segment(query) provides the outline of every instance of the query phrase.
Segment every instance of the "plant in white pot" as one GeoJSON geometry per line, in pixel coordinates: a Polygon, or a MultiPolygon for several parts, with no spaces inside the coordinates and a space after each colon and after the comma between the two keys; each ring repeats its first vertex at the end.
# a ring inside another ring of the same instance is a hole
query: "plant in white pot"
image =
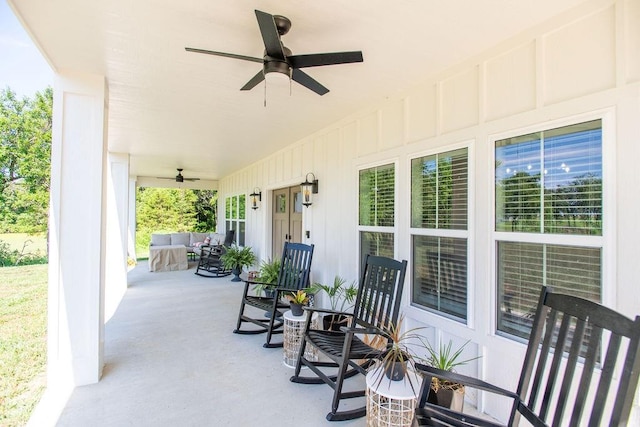
{"type": "Polygon", "coordinates": [[[315,283],[310,287],[310,292],[315,294],[322,291],[328,296],[331,310],[337,312],[334,314],[328,314],[323,317],[323,325],[325,330],[338,330],[342,326],[346,326],[347,320],[346,316],[340,314],[351,307],[357,295],[358,289],[355,281],[348,285],[345,279],[336,274],[332,285],[319,283],[315,283]]]}

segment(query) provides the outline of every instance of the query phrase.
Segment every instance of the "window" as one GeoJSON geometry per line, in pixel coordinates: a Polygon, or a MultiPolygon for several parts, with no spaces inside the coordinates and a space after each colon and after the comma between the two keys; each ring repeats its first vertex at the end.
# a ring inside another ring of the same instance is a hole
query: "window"
{"type": "Polygon", "coordinates": [[[360,241],[360,251],[362,258],[367,254],[394,257],[394,234],[395,196],[395,168],[394,163],[362,170],[359,174],[359,219],[360,241]]]}
{"type": "Polygon", "coordinates": [[[242,195],[232,196],[225,199],[225,220],[226,230],[236,230],[234,239],[236,244],[243,247],[245,243],[245,224],[246,202],[246,197],[243,193],[242,195]]]}
{"type": "Polygon", "coordinates": [[[597,120],[501,140],[495,141],[495,206],[497,302],[497,331],[523,338],[528,338],[541,284],[550,286],[558,291],[591,299],[600,303],[602,287],[602,220],[603,216],[602,189],[602,120],[597,120]]]}
{"type": "Polygon", "coordinates": [[[467,322],[467,246],[468,234],[467,230],[468,214],[468,148],[413,159],[411,163],[411,216],[412,238],[412,303],[467,322]]]}

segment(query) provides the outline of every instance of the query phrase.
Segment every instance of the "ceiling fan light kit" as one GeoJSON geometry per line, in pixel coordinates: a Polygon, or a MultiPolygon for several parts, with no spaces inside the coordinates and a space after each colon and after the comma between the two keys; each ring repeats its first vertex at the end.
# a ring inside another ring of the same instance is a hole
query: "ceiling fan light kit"
{"type": "Polygon", "coordinates": [[[329,90],[306,73],[300,70],[300,68],[363,62],[362,51],[340,52],[299,55],[292,55],[292,51],[282,44],[281,36],[287,34],[291,27],[291,20],[281,15],[272,15],[255,9],[256,16],[265,48],[263,59],[243,55],[186,47],[185,51],[232,58],[254,62],[259,62],[263,64],[263,68],[240,89],[244,90],[250,90],[264,80],[266,86],[266,75],[275,76],[283,75],[321,96],[327,94],[329,90]]]}

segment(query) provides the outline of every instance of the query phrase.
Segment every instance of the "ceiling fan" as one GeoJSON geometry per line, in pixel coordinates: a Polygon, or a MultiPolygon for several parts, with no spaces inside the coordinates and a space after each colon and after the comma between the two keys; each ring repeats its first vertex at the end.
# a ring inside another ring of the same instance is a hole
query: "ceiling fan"
{"type": "Polygon", "coordinates": [[[175,179],[175,182],[182,183],[180,182],[189,181],[196,181],[201,179],[199,178],[187,178],[182,175],[183,168],[177,168],[178,174],[174,177],[158,177],[158,179],[175,179]]]}
{"type": "Polygon", "coordinates": [[[229,53],[186,47],[185,51],[226,57],[244,60],[263,64],[263,68],[239,90],[250,90],[263,81],[268,73],[282,73],[292,80],[320,95],[326,94],[330,90],[304,72],[299,69],[303,68],[350,63],[363,62],[363,56],[361,51],[340,52],[299,55],[292,55],[292,51],[282,44],[281,37],[287,33],[291,27],[291,21],[286,17],[279,15],[272,15],[255,9],[255,12],[265,48],[264,58],[259,58],[229,53]]]}

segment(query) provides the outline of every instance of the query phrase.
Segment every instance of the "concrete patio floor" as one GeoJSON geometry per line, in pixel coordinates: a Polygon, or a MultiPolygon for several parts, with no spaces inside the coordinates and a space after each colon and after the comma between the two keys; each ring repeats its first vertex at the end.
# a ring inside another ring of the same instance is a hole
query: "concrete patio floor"
{"type": "MultiPolygon", "coordinates": [[[[325,417],[330,408],[332,389],[326,385],[304,385],[288,381],[294,370],[282,364],[283,349],[267,349],[262,347],[266,335],[240,335],[232,333],[237,317],[243,284],[230,281],[231,277],[219,278],[205,278],[194,275],[196,263],[192,262],[188,271],[149,273],[145,260],[129,273],[129,287],[118,309],[105,326],[104,375],[98,384],[75,388],[60,417],[56,426],[241,426],[254,425],[277,426],[365,426],[365,418],[343,422],[327,422],[325,417]]],[[[346,382],[362,384],[364,379],[359,376],[346,382]]],[[[364,403],[364,399],[355,399],[353,407],[364,403]]]]}

